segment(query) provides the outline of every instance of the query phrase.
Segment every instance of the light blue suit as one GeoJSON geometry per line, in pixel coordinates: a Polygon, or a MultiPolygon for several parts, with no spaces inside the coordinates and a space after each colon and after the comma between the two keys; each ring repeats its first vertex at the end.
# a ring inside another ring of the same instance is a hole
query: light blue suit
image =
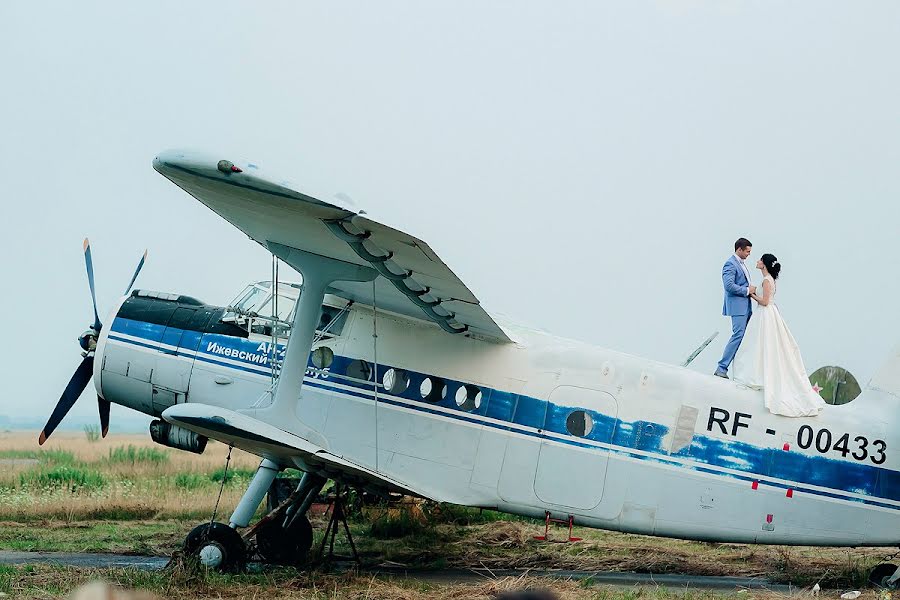
{"type": "Polygon", "coordinates": [[[725,296],[724,295],[723,315],[731,316],[732,320],[733,333],[724,351],[722,358],[718,364],[718,372],[726,373],[742,341],[752,312],[751,300],[748,293],[750,283],[736,255],[732,255],[724,264],[722,272],[722,278],[725,296]]]}

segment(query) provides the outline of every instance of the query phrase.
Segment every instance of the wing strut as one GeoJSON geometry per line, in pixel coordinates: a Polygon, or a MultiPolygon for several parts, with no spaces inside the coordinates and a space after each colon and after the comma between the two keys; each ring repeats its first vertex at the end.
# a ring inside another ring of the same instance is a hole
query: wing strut
{"type": "Polygon", "coordinates": [[[362,282],[373,281],[379,273],[371,268],[317,255],[267,240],[269,251],[301,273],[303,281],[284,358],[280,365],[279,374],[272,403],[267,407],[242,411],[283,430],[306,439],[313,430],[301,422],[297,414],[296,408],[307,366],[316,328],[320,318],[326,289],[335,281],[347,281],[362,282]]]}

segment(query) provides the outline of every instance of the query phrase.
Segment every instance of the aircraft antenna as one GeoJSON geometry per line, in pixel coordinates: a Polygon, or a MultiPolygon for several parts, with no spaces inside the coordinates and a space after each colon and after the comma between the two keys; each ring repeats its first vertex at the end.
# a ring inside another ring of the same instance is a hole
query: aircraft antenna
{"type": "Polygon", "coordinates": [[[682,363],[681,367],[687,367],[719,334],[718,330],[711,335],[682,363]]]}
{"type": "Polygon", "coordinates": [[[377,342],[378,337],[377,332],[377,311],[376,288],[376,280],[372,280],[373,290],[373,352],[374,374],[374,388],[375,410],[375,422],[376,426],[375,437],[376,461],[375,466],[376,472],[378,469],[378,459],[379,455],[378,442],[378,371],[377,342]]]}

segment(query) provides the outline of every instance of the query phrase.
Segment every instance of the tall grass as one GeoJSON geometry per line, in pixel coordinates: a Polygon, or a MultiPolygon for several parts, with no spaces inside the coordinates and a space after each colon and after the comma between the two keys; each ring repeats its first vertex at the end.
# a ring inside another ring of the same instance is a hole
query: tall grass
{"type": "Polygon", "coordinates": [[[12,590],[13,582],[17,575],[17,570],[15,567],[7,565],[0,565],[0,593],[7,595],[11,594],[12,590]]]}
{"type": "MultiPolygon", "coordinates": [[[[4,464],[0,472],[0,521],[26,521],[61,518],[65,520],[93,519],[110,517],[125,519],[167,518],[186,519],[208,518],[215,504],[228,447],[211,442],[203,456],[157,446],[146,436],[113,434],[96,442],[90,442],[82,432],[55,432],[48,444],[49,448],[37,448],[36,434],[24,432],[0,433],[0,459],[25,459],[4,464]]],[[[258,457],[234,449],[227,482],[220,506],[234,507],[242,494],[259,461],[258,457]]]]}
{"type": "Polygon", "coordinates": [[[14,449],[4,449],[0,450],[0,459],[34,459],[46,464],[70,464],[75,462],[75,455],[70,451],[58,449],[27,449],[18,448],[14,449]]]}
{"type": "Polygon", "coordinates": [[[107,461],[111,464],[129,464],[134,465],[138,463],[146,463],[159,464],[169,462],[169,456],[167,452],[153,447],[137,447],[130,444],[127,446],[120,446],[109,450],[107,461]]]}
{"type": "Polygon", "coordinates": [[[179,473],[175,475],[173,482],[176,488],[187,490],[195,490],[210,484],[210,478],[204,474],[194,473],[179,473]]]}
{"type": "Polygon", "coordinates": [[[85,425],[83,429],[86,437],[87,441],[92,443],[97,442],[100,438],[100,430],[98,426],[94,425],[85,425]]]}
{"type": "Polygon", "coordinates": [[[23,472],[20,476],[20,485],[24,488],[31,490],[60,489],[67,489],[73,492],[81,490],[89,491],[102,489],[107,483],[104,477],[97,471],[79,466],[67,465],[59,465],[51,467],[23,472]]]}
{"type": "Polygon", "coordinates": [[[428,527],[421,514],[415,514],[407,510],[393,512],[385,511],[378,515],[374,515],[369,527],[369,535],[377,539],[394,539],[423,533],[428,527]]]}

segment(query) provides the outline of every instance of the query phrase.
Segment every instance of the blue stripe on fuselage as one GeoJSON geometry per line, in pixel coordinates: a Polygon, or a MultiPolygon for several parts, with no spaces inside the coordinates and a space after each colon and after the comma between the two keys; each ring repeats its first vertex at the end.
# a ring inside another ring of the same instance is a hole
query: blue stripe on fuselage
{"type": "MultiPolygon", "coordinates": [[[[420,387],[427,374],[407,371],[411,382],[405,391],[393,395],[415,403],[404,403],[379,395],[379,401],[459,420],[539,438],[549,437],[538,431],[522,431],[521,426],[566,435],[566,439],[549,438],[554,441],[580,447],[600,449],[582,439],[612,445],[611,451],[645,459],[646,455],[629,452],[634,449],[652,453],[651,460],[750,481],[756,476],[766,476],[790,483],[764,483],[779,488],[793,487],[809,493],[898,509],[894,505],[879,503],[876,499],[900,501],[900,473],[883,467],[761,447],[735,440],[726,440],[695,434],[691,444],[671,455],[661,446],[670,429],[666,425],[644,421],[630,422],[589,410],[594,424],[586,438],[576,438],[568,434],[565,421],[572,410],[580,407],[568,407],[535,398],[482,387],[482,398],[479,408],[465,412],[456,405],[455,393],[465,382],[441,378],[446,386],[444,397],[433,405],[452,410],[450,414],[423,406],[420,387]],[[873,497],[865,500],[807,488],[799,488],[797,483],[873,497]],[[683,463],[685,460],[747,473],[743,476],[683,463]],[[511,425],[487,422],[474,416],[491,418],[511,425]]],[[[259,342],[218,334],[203,334],[200,340],[191,339],[189,345],[197,351],[176,353],[201,361],[266,377],[271,374],[267,358],[260,357],[259,342]],[[241,362],[242,366],[222,361],[221,357],[241,362]]],[[[156,348],[153,342],[161,339],[165,326],[115,318],[111,330],[144,339],[146,343],[109,335],[113,339],[149,348],[156,348]]],[[[328,381],[307,381],[310,386],[372,400],[374,396],[373,385],[340,379],[341,388],[332,387],[328,381]]],[[[344,374],[353,359],[336,355],[330,372],[344,374]]],[[[391,366],[381,364],[378,371],[384,374],[391,366]]]]}

